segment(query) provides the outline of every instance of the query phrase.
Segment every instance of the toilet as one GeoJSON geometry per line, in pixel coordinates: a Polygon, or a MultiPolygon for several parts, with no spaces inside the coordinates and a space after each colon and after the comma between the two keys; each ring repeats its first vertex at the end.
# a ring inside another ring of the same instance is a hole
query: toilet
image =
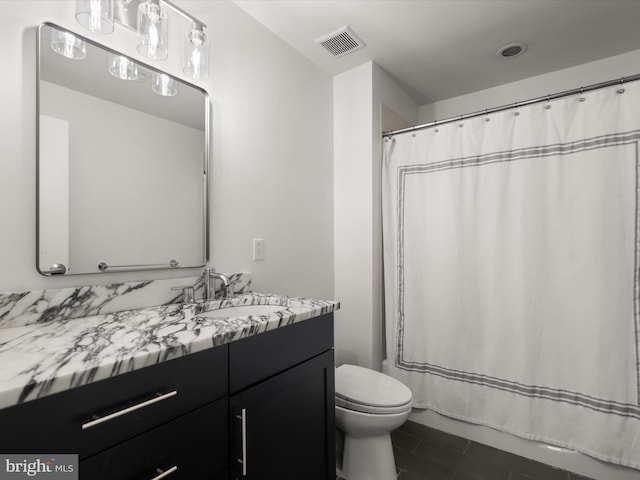
{"type": "Polygon", "coordinates": [[[335,377],[336,427],[342,449],[337,456],[338,475],[348,480],[395,480],[397,476],[391,441],[390,432],[401,426],[408,418],[412,404],[412,393],[403,383],[384,374],[367,368],[345,364],[336,368],[335,377]]]}

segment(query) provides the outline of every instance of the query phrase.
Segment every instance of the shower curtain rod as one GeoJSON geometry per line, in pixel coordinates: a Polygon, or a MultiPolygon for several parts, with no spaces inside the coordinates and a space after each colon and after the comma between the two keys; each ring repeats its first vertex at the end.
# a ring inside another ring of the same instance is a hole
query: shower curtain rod
{"type": "Polygon", "coordinates": [[[524,101],[492,108],[472,113],[448,118],[443,120],[386,132],[382,134],[383,138],[392,136],[397,134],[406,133],[467,119],[524,106],[565,97],[616,85],[622,85],[626,82],[630,82],[640,80],[640,74],[634,75],[599,83],[584,87],[581,87],[524,101]]]}

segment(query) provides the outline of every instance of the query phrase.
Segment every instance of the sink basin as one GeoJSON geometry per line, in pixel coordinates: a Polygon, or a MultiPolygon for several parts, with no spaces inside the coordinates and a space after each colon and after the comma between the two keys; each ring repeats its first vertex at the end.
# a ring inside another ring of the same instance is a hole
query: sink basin
{"type": "Polygon", "coordinates": [[[224,318],[248,316],[253,315],[263,315],[268,314],[286,309],[286,306],[278,305],[240,305],[238,306],[234,306],[211,310],[203,313],[201,315],[212,317],[224,318]]]}

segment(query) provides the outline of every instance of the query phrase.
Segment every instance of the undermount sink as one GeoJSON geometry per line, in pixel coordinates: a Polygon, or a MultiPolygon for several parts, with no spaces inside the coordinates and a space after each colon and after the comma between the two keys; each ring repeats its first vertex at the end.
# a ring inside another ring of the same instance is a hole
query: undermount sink
{"type": "Polygon", "coordinates": [[[239,305],[237,306],[233,306],[216,309],[204,312],[200,315],[211,317],[217,317],[226,318],[247,316],[254,315],[263,315],[268,314],[286,309],[288,307],[281,305],[239,305]]]}

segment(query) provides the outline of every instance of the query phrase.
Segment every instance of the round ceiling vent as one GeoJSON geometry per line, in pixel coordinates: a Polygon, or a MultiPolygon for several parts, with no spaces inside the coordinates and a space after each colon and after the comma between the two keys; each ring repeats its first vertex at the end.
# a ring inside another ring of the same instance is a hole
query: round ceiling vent
{"type": "Polygon", "coordinates": [[[528,46],[523,43],[511,43],[513,44],[506,45],[499,49],[498,54],[499,56],[507,58],[511,58],[519,56],[523,54],[527,50],[528,46]]]}

